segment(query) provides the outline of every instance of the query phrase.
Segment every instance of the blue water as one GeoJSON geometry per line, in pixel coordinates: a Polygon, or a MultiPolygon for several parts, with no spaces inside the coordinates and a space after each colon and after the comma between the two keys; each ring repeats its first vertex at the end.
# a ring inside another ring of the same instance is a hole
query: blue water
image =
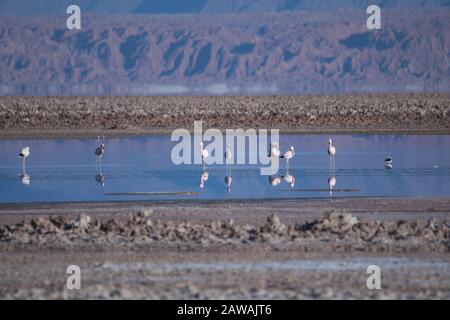
{"type": "Polygon", "coordinates": [[[0,203],[83,201],[230,199],[306,198],[402,196],[450,196],[450,136],[444,135],[429,136],[425,135],[341,135],[331,136],[337,149],[335,173],[330,172],[327,151],[328,136],[316,135],[284,135],[279,138],[282,152],[292,145],[296,147],[296,155],[290,164],[289,174],[296,178],[293,189],[283,178],[285,174],[284,162],[280,163],[280,184],[272,187],[267,176],[260,176],[259,165],[232,165],[227,169],[226,165],[212,165],[207,167],[209,177],[202,190],[199,185],[203,169],[202,165],[174,165],[170,158],[171,150],[175,143],[170,141],[170,136],[154,136],[115,138],[105,140],[106,149],[101,171],[96,166],[94,151],[100,142],[93,139],[17,140],[0,140],[0,203]],[[125,193],[129,192],[196,192],[191,195],[107,195],[111,193],[125,193]],[[18,155],[20,147],[30,145],[31,154],[26,163],[24,177],[18,155]],[[333,175],[337,181],[333,192],[329,191],[328,179],[333,175]],[[228,191],[224,179],[227,174],[232,177],[231,192],[228,191]],[[393,165],[391,169],[385,167],[384,161],[386,157],[393,157],[393,165]]]}

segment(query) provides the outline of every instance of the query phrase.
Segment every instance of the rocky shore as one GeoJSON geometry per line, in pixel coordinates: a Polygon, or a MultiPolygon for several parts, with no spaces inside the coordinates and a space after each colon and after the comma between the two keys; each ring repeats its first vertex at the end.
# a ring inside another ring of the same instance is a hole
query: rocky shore
{"type": "Polygon", "coordinates": [[[283,132],[416,132],[450,133],[450,94],[401,94],[395,95],[293,96],[254,96],[234,97],[230,96],[212,97],[162,97],[158,96],[142,97],[0,97],[0,137],[79,136],[90,136],[102,133],[109,135],[156,133],[165,133],[177,128],[193,129],[193,121],[202,120],[205,128],[256,128],[279,129],[283,132]]]}
{"type": "Polygon", "coordinates": [[[371,299],[450,299],[450,251],[449,200],[443,199],[350,199],[255,202],[153,203],[142,202],[105,204],[100,203],[5,205],[0,206],[0,299],[90,299],[95,298],[120,299],[371,299]],[[369,265],[379,265],[382,271],[382,290],[367,290],[366,281],[368,276],[366,270],[369,265]],[[74,264],[81,268],[81,290],[67,290],[67,267],[74,264]]]}
{"type": "MultiPolygon", "coordinates": [[[[260,226],[244,225],[235,224],[233,220],[203,222],[203,223],[163,221],[149,219],[153,212],[146,210],[141,212],[130,214],[127,220],[113,219],[102,221],[83,214],[71,221],[63,216],[42,216],[32,219],[28,222],[0,226],[0,242],[5,243],[19,244],[64,246],[91,243],[107,243],[115,245],[133,243],[149,243],[156,242],[207,246],[217,244],[234,244],[286,242],[310,243],[312,240],[326,242],[339,242],[351,244],[358,250],[365,250],[372,244],[402,244],[406,246],[412,243],[435,244],[439,251],[450,252],[450,226],[445,222],[437,222],[431,219],[425,224],[418,221],[379,221],[367,219],[358,219],[348,213],[336,211],[325,213],[325,217],[314,221],[289,225],[282,223],[277,215],[267,217],[266,223],[260,226]]],[[[353,246],[349,245],[350,251],[353,246]]]]}

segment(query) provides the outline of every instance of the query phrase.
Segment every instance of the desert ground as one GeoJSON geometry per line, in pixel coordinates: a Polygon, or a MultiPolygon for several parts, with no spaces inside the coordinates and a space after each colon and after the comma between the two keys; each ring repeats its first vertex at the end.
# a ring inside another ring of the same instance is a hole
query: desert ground
{"type": "MultiPolygon", "coordinates": [[[[74,298],[161,299],[408,299],[450,299],[450,198],[342,198],[257,201],[147,201],[139,202],[0,204],[0,299],[70,299],[74,298]],[[66,285],[68,265],[78,265],[81,269],[81,290],[68,290],[66,285]],[[366,269],[369,265],[378,265],[381,269],[381,290],[368,290],[366,283],[368,276],[366,269]]],[[[305,96],[279,97],[77,97],[70,98],[20,97],[0,97],[0,138],[93,137],[102,134],[119,136],[133,134],[166,133],[178,127],[193,128],[193,120],[203,120],[206,127],[231,128],[279,128],[282,132],[313,133],[317,132],[450,133],[450,96],[446,94],[414,95],[305,96]]]]}
{"type": "Polygon", "coordinates": [[[64,298],[173,299],[338,299],[342,298],[365,299],[450,298],[450,260],[449,251],[450,227],[446,221],[450,212],[450,199],[342,199],[338,200],[313,200],[226,202],[142,202],[120,203],[0,205],[1,288],[0,297],[8,299],[22,298],[57,299],[64,298]],[[66,268],[71,264],[79,265],[82,273],[82,289],[71,291],[66,288],[66,268]],[[381,266],[381,290],[369,290],[366,285],[367,277],[366,268],[373,264],[381,266]]]}
{"type": "Polygon", "coordinates": [[[178,128],[193,130],[194,121],[202,119],[204,128],[234,129],[241,128],[249,128],[278,129],[282,132],[301,133],[352,133],[359,132],[382,133],[450,133],[450,94],[408,94],[388,95],[378,94],[376,95],[355,95],[331,96],[315,95],[293,96],[249,96],[235,97],[231,96],[191,97],[178,96],[166,97],[153,96],[149,97],[0,97],[0,137],[95,137],[99,134],[120,136],[140,134],[169,133],[178,128]]]}

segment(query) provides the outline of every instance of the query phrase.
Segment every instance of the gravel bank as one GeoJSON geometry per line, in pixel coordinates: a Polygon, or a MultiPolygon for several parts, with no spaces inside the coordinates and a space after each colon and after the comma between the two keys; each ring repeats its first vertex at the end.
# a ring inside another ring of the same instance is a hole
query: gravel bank
{"type": "Polygon", "coordinates": [[[252,202],[184,202],[139,202],[104,204],[99,203],[4,205],[0,206],[0,298],[50,299],[95,298],[121,299],[311,299],[357,298],[374,299],[450,299],[450,256],[449,199],[400,199],[358,199],[252,202]],[[80,266],[82,274],[81,290],[71,291],[66,288],[67,266],[74,264],[80,266]],[[382,270],[382,290],[367,290],[367,265],[379,265],[382,270]]]}
{"type": "Polygon", "coordinates": [[[0,136],[5,137],[30,136],[88,136],[101,133],[114,135],[127,134],[162,133],[178,128],[192,129],[194,120],[202,120],[205,128],[212,127],[224,129],[229,128],[276,128],[284,132],[417,132],[450,133],[450,94],[404,94],[400,95],[299,96],[231,97],[98,97],[0,97],[0,136]]]}
{"type": "Polygon", "coordinates": [[[68,220],[63,216],[40,217],[32,219],[29,223],[24,222],[13,225],[6,225],[0,226],[0,242],[4,243],[65,246],[89,243],[107,243],[117,245],[121,244],[161,242],[166,243],[211,245],[216,244],[240,244],[270,242],[289,242],[296,241],[307,244],[309,240],[318,240],[324,242],[341,242],[347,245],[349,250],[367,250],[371,244],[377,244],[382,243],[399,245],[404,241],[409,245],[413,243],[443,245],[440,249],[445,252],[449,251],[450,227],[446,222],[439,223],[431,218],[426,224],[422,224],[418,221],[407,221],[403,220],[393,221],[360,220],[348,213],[335,211],[326,213],[324,218],[319,219],[309,222],[292,225],[283,224],[277,215],[268,216],[266,223],[258,227],[247,224],[243,225],[236,225],[233,220],[201,223],[181,222],[167,222],[148,219],[154,212],[147,210],[133,214],[125,221],[113,219],[103,222],[88,215],[81,214],[76,220],[68,220]]]}

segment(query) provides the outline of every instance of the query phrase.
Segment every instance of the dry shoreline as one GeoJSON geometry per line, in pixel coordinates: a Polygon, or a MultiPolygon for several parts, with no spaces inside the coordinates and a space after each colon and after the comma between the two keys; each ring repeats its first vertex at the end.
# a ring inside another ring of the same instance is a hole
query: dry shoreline
{"type": "Polygon", "coordinates": [[[38,216],[61,215],[75,220],[80,214],[89,214],[96,218],[105,219],[115,218],[120,219],[127,218],[129,213],[152,209],[154,219],[166,221],[179,221],[183,220],[196,222],[233,219],[236,223],[249,223],[259,225],[265,222],[268,215],[277,214],[286,222],[291,223],[302,222],[316,218],[318,214],[333,210],[345,211],[354,215],[358,218],[368,218],[382,221],[387,219],[396,220],[400,219],[407,220],[415,219],[425,221],[432,218],[442,221],[450,218],[450,198],[443,197],[439,198],[349,198],[327,199],[305,199],[297,200],[293,199],[273,200],[211,200],[141,201],[46,203],[0,204],[0,224],[17,223],[24,220],[28,221],[38,216]]]}
{"type": "Polygon", "coordinates": [[[279,129],[283,133],[317,134],[322,133],[383,133],[450,134],[450,94],[379,94],[368,95],[318,96],[314,95],[294,96],[263,96],[179,97],[175,96],[167,97],[158,96],[142,97],[0,97],[0,138],[23,138],[94,137],[98,135],[114,136],[170,133],[177,128],[192,130],[194,121],[203,120],[203,130],[210,128],[228,129],[249,128],[279,129]]]}
{"type": "Polygon", "coordinates": [[[118,299],[388,299],[450,299],[450,198],[349,198],[339,199],[277,201],[134,202],[120,203],[81,203],[0,205],[0,299],[88,299],[95,298],[118,299]],[[371,291],[366,288],[366,267],[374,263],[382,268],[382,290],[371,291]],[[65,287],[67,265],[78,264],[82,271],[82,290],[71,291],[65,287]]]}

